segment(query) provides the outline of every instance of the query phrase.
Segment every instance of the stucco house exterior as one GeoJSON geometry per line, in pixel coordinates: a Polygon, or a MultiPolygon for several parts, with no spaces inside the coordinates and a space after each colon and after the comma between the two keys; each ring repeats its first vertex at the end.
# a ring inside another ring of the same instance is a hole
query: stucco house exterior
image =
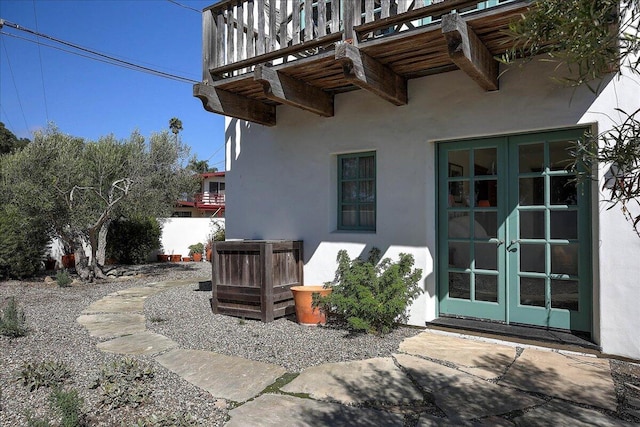
{"type": "Polygon", "coordinates": [[[585,88],[563,88],[550,79],[556,65],[535,60],[509,69],[492,59],[510,46],[502,31],[528,7],[528,1],[372,1],[340,2],[247,0],[218,2],[203,12],[203,82],[193,88],[207,110],[226,115],[226,186],[234,196],[227,204],[226,238],[236,239],[291,239],[304,241],[304,284],[321,284],[334,278],[336,253],[345,248],[353,258],[375,247],[394,260],[403,252],[412,254],[423,273],[423,293],[410,308],[410,324],[422,326],[439,318],[468,318],[505,324],[573,331],[588,338],[607,354],[640,359],[640,278],[640,240],[618,209],[609,210],[602,188],[606,167],[599,168],[600,182],[577,186],[566,167],[572,142],[586,131],[604,133],[623,118],[614,108],[635,112],[640,103],[640,80],[626,73],[606,81],[598,95],[585,88]]]}
{"type": "Polygon", "coordinates": [[[225,171],[218,172],[208,172],[200,174],[201,187],[199,192],[191,196],[186,197],[176,202],[172,216],[184,218],[224,218],[226,205],[225,200],[225,171]]]}

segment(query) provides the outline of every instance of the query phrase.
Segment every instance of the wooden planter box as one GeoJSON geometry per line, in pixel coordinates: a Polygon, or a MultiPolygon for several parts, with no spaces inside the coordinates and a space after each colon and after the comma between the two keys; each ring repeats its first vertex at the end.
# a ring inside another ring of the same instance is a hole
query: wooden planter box
{"type": "Polygon", "coordinates": [[[269,323],[276,318],[295,313],[295,309],[291,287],[303,285],[303,241],[230,241],[226,242],[212,242],[212,292],[211,305],[214,313],[261,320],[269,323]]]}

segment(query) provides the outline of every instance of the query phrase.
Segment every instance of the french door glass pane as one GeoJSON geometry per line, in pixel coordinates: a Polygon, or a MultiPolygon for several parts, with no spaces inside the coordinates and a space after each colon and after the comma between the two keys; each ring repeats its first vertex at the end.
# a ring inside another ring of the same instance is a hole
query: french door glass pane
{"type": "Polygon", "coordinates": [[[466,273],[459,273],[449,272],[449,298],[465,299],[470,300],[470,275],[466,273]]]}
{"type": "Polygon", "coordinates": [[[554,171],[557,170],[566,170],[571,164],[571,158],[570,151],[574,146],[574,141],[558,141],[560,142],[555,142],[549,145],[550,166],[550,170],[554,171]]]}
{"type": "Polygon", "coordinates": [[[545,239],[545,211],[519,211],[519,235],[521,239],[545,239]]]}
{"type": "Polygon", "coordinates": [[[572,280],[551,280],[551,304],[552,308],[566,309],[575,311],[579,311],[579,285],[578,281],[572,280]]]}
{"type": "Polygon", "coordinates": [[[471,225],[470,224],[470,217],[468,212],[449,212],[448,217],[449,217],[448,228],[448,237],[453,238],[469,238],[470,236],[471,225]]]}
{"type": "Polygon", "coordinates": [[[466,269],[470,267],[469,256],[470,258],[470,243],[466,242],[449,242],[449,266],[455,268],[466,269]]]}
{"type": "Polygon", "coordinates": [[[481,243],[475,242],[475,268],[485,270],[497,270],[497,247],[495,243],[481,243]]]}
{"type": "Polygon", "coordinates": [[[550,211],[550,239],[578,239],[578,211],[550,211]]]}
{"type": "Polygon", "coordinates": [[[544,206],[544,177],[537,177],[533,178],[519,178],[519,204],[522,206],[529,206],[533,205],[540,206],[544,206]]]}
{"type": "Polygon", "coordinates": [[[545,244],[526,244],[520,243],[520,271],[525,272],[530,272],[545,273],[545,244]]]}
{"type": "Polygon", "coordinates": [[[448,172],[448,177],[452,178],[459,177],[468,177],[470,172],[469,170],[470,158],[470,154],[469,150],[455,150],[448,152],[448,161],[449,165],[448,172]]]}
{"type": "Polygon", "coordinates": [[[541,307],[545,307],[545,279],[540,278],[520,277],[520,304],[541,307]]]}
{"type": "Polygon", "coordinates": [[[552,205],[577,205],[577,189],[574,181],[575,177],[574,175],[564,175],[560,176],[551,176],[550,195],[552,205]]]}
{"type": "Polygon", "coordinates": [[[561,245],[551,245],[551,274],[565,274],[574,276],[578,276],[578,264],[579,246],[576,242],[575,244],[561,245]]]}
{"type": "Polygon", "coordinates": [[[479,180],[475,182],[476,204],[475,206],[482,207],[496,207],[498,202],[497,198],[498,190],[497,192],[498,186],[497,180],[479,180]]]}
{"type": "Polygon", "coordinates": [[[478,149],[474,150],[474,176],[494,175],[496,174],[497,160],[497,148],[485,148],[483,149],[478,149]]]}
{"type": "Polygon", "coordinates": [[[476,234],[477,235],[482,232],[489,238],[496,238],[498,229],[497,218],[497,212],[481,212],[477,211],[474,213],[476,234]]]}
{"type": "Polygon", "coordinates": [[[519,173],[540,172],[544,171],[544,143],[537,143],[533,144],[519,145],[519,173]]]}
{"type": "Polygon", "coordinates": [[[476,274],[475,279],[475,300],[482,301],[494,302],[498,302],[498,276],[492,275],[484,275],[476,274]]]}
{"type": "Polygon", "coordinates": [[[469,181],[454,181],[449,183],[449,207],[469,207],[469,181]]]}

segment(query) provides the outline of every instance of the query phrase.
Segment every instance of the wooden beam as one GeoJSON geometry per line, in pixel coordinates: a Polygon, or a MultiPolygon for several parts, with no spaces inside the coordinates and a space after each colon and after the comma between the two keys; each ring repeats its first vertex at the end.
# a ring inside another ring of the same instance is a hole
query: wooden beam
{"type": "Polygon", "coordinates": [[[333,96],[316,87],[309,85],[302,81],[291,77],[283,73],[262,65],[256,65],[254,72],[254,79],[263,85],[265,96],[270,99],[278,102],[300,108],[317,114],[326,117],[331,117],[334,113],[334,107],[333,96]]]}
{"type": "Polygon", "coordinates": [[[271,105],[232,93],[207,84],[198,83],[193,86],[193,96],[198,98],[202,101],[204,109],[211,112],[228,116],[268,126],[274,126],[276,123],[276,110],[275,106],[271,105]]]}
{"type": "Polygon", "coordinates": [[[498,90],[499,86],[498,81],[498,64],[488,49],[463,19],[456,12],[442,16],[442,32],[447,41],[449,55],[454,63],[484,89],[488,91],[498,90]]]}
{"type": "Polygon", "coordinates": [[[366,54],[357,47],[347,43],[337,43],[335,50],[335,59],[342,63],[345,78],[355,85],[374,93],[397,106],[408,104],[407,87],[406,79],[387,67],[366,54]]]}

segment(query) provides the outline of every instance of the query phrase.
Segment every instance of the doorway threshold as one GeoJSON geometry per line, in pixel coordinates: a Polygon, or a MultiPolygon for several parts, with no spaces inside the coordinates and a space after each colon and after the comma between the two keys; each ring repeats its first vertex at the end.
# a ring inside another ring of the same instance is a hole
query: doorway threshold
{"type": "Polygon", "coordinates": [[[508,324],[490,321],[465,318],[441,317],[425,324],[427,328],[442,331],[460,333],[487,338],[509,341],[529,345],[534,345],[562,350],[598,354],[601,350],[598,345],[590,341],[588,333],[565,330],[551,329],[539,327],[508,324]]]}

